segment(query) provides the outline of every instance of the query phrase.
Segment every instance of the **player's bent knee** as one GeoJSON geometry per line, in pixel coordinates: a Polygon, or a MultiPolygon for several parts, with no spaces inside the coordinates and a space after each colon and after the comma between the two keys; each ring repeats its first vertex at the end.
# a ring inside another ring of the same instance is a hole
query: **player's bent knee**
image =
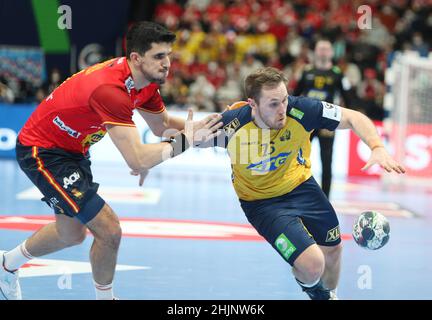
{"type": "Polygon", "coordinates": [[[83,243],[86,238],[86,229],[81,230],[83,231],[79,231],[72,233],[59,233],[59,236],[61,241],[69,246],[75,246],[80,244],[83,243]]]}
{"type": "Polygon", "coordinates": [[[109,229],[109,234],[103,239],[102,240],[105,244],[106,245],[112,248],[117,249],[120,245],[122,234],[122,230],[119,223],[113,223],[113,224],[109,229]]]}
{"type": "Polygon", "coordinates": [[[324,271],[324,261],[318,260],[319,259],[314,259],[301,266],[300,270],[304,277],[310,281],[308,282],[312,282],[315,281],[321,277],[324,271]]]}
{"type": "Polygon", "coordinates": [[[324,256],[321,250],[314,244],[307,249],[295,260],[294,264],[294,268],[303,275],[303,278],[310,282],[315,281],[321,277],[324,271],[325,265],[325,261],[324,256]]]}
{"type": "Polygon", "coordinates": [[[105,205],[96,217],[87,225],[97,241],[102,242],[106,246],[116,249],[119,247],[122,235],[122,232],[119,220],[117,216],[111,208],[107,205],[105,205]]]}

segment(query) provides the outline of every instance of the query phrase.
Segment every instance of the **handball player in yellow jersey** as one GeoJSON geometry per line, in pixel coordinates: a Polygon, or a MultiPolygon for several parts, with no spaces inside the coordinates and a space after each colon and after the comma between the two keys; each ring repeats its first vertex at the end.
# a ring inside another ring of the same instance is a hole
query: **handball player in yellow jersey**
{"type": "MultiPolygon", "coordinates": [[[[323,300],[336,299],[336,289],[339,279],[341,254],[342,250],[339,223],[334,209],[312,175],[310,158],[311,148],[310,135],[314,130],[325,129],[351,129],[368,145],[372,152],[364,170],[375,164],[379,165],[389,172],[405,173],[405,169],[391,157],[384,147],[375,127],[369,119],[361,113],[322,101],[306,97],[288,95],[286,85],[287,79],[278,69],[267,67],[250,74],[245,81],[245,90],[247,101],[236,102],[222,114],[223,132],[214,143],[221,147],[227,148],[231,160],[233,185],[248,220],[255,228],[292,267],[292,271],[301,288],[314,300],[323,300]]],[[[204,144],[200,147],[208,147],[212,144],[204,144]]]]}

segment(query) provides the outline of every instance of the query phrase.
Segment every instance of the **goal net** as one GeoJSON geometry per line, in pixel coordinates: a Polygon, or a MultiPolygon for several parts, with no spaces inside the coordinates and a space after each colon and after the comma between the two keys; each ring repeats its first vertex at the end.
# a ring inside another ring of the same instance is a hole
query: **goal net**
{"type": "Polygon", "coordinates": [[[406,167],[407,171],[406,175],[388,174],[381,175],[386,186],[393,185],[401,187],[408,185],[428,185],[432,187],[432,58],[421,58],[416,55],[404,54],[396,57],[391,67],[386,72],[386,83],[389,89],[385,99],[384,104],[389,116],[384,123],[389,141],[389,147],[396,159],[406,167]]]}

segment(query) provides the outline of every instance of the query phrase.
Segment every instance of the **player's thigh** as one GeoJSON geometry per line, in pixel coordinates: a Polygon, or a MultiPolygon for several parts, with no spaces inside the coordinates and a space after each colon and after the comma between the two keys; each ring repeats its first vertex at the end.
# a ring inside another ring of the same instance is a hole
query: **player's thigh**
{"type": "Polygon", "coordinates": [[[83,154],[70,153],[60,149],[54,148],[50,149],[35,147],[25,147],[17,145],[17,159],[21,168],[44,196],[42,200],[48,204],[54,211],[57,214],[65,215],[79,220],[84,225],[93,218],[102,208],[105,202],[97,193],[99,185],[93,182],[93,178],[90,167],[90,162],[83,154]]]}
{"type": "Polygon", "coordinates": [[[301,219],[288,210],[280,208],[278,208],[278,203],[273,203],[267,200],[255,206],[242,202],[242,207],[246,214],[247,219],[258,232],[289,264],[293,266],[296,259],[309,247],[315,243],[314,239],[304,226],[301,219]]]}
{"type": "Polygon", "coordinates": [[[328,247],[333,247],[339,245],[341,241],[339,222],[335,211],[327,198],[319,186],[315,179],[311,178],[300,186],[299,196],[296,197],[297,208],[296,208],[305,227],[319,246],[328,247]]]}

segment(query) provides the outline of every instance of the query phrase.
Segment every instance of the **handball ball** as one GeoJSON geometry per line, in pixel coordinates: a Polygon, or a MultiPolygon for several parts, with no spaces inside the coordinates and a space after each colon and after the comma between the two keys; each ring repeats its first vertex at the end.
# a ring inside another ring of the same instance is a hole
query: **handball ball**
{"type": "Polygon", "coordinates": [[[388,242],[390,235],[390,226],[388,221],[386,217],[380,213],[373,211],[368,211],[360,214],[353,226],[352,234],[355,241],[358,245],[366,249],[372,250],[376,250],[381,248],[388,242]]]}

